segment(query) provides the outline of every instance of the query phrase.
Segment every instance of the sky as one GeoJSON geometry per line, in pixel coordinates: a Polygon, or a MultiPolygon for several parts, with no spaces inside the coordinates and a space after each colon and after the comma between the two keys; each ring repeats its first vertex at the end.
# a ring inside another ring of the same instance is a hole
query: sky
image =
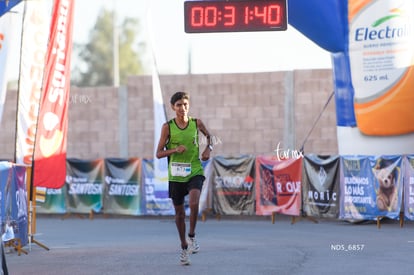
{"type": "MultiPolygon", "coordinates": [[[[103,8],[116,11],[119,25],[124,17],[134,17],[140,21],[139,39],[145,43],[147,51],[143,61],[147,66],[147,73],[151,72],[152,53],[154,51],[159,74],[185,74],[190,72],[195,74],[218,73],[267,72],[301,69],[332,68],[330,53],[322,49],[289,25],[287,31],[245,32],[188,34],[184,32],[184,0],[75,0],[75,19],[73,33],[73,39],[75,43],[84,43],[88,41],[88,35],[96,21],[99,11],[103,8]]],[[[71,61],[76,63],[76,55],[71,61]]]]}

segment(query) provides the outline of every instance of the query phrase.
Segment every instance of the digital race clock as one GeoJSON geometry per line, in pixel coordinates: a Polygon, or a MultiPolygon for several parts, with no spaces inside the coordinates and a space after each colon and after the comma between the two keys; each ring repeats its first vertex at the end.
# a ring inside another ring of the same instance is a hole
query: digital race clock
{"type": "Polygon", "coordinates": [[[190,33],[221,32],[236,32],[259,31],[283,31],[287,29],[287,7],[286,0],[231,0],[227,1],[213,0],[207,0],[205,1],[188,1],[184,2],[185,32],[190,33]]]}

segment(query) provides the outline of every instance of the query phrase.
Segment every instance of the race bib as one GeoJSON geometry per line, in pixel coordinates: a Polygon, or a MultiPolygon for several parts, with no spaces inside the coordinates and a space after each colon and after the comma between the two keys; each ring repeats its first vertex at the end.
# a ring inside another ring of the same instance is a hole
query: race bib
{"type": "Polygon", "coordinates": [[[191,174],[191,164],[189,163],[183,163],[173,162],[171,165],[171,174],[172,176],[176,176],[185,177],[191,174]]]}

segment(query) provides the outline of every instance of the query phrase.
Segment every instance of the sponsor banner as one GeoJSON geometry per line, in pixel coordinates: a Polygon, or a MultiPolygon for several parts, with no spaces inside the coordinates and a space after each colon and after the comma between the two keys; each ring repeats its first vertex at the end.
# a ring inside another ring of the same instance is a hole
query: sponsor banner
{"type": "Polygon", "coordinates": [[[404,178],[404,208],[405,218],[409,220],[414,220],[414,155],[409,155],[404,158],[403,164],[404,178]]]}
{"type": "Polygon", "coordinates": [[[23,28],[21,42],[21,50],[20,71],[18,87],[17,119],[16,132],[16,137],[15,162],[19,164],[32,165],[35,139],[40,100],[48,38],[50,21],[50,13],[46,7],[46,0],[33,0],[24,2],[25,8],[23,18],[23,28]]]}
{"type": "Polygon", "coordinates": [[[66,209],[68,213],[80,213],[87,214],[93,211],[97,213],[101,211],[102,207],[103,193],[104,184],[103,183],[103,169],[104,161],[100,159],[92,161],[75,159],[67,159],[66,192],[66,209]]]}
{"type": "Polygon", "coordinates": [[[33,170],[33,185],[42,187],[53,188],[59,188],[63,186],[65,182],[67,129],[68,119],[67,114],[69,102],[70,80],[70,64],[72,48],[72,31],[74,8],[74,0],[55,0],[53,6],[52,20],[51,24],[49,42],[46,57],[46,63],[44,77],[36,135],[33,170]]]}
{"type": "Polygon", "coordinates": [[[340,219],[361,220],[375,220],[379,217],[387,217],[393,219],[399,219],[399,215],[402,201],[402,175],[401,170],[402,156],[385,156],[381,157],[367,156],[343,156],[341,159],[341,167],[340,190],[341,197],[340,214],[340,219]]]}
{"type": "Polygon", "coordinates": [[[336,54],[334,70],[338,79],[336,85],[345,86],[340,83],[351,83],[345,90],[337,90],[337,117],[351,117],[350,110],[354,113],[356,128],[353,124],[345,125],[338,124],[338,150],[340,155],[389,155],[414,153],[414,113],[412,107],[414,96],[412,92],[414,88],[414,2],[410,0],[347,0],[347,8],[342,10],[348,17],[347,41],[349,45],[344,53],[336,54]]]}
{"type": "Polygon", "coordinates": [[[142,177],[143,189],[142,204],[143,214],[148,215],[174,215],[175,213],[173,205],[168,193],[168,182],[154,180],[154,163],[153,159],[142,159],[142,177]]]}
{"type": "Polygon", "coordinates": [[[67,194],[66,185],[62,186],[64,187],[58,189],[54,189],[42,187],[35,187],[36,207],[36,213],[47,214],[66,214],[66,208],[65,195],[67,194]]]}
{"type": "Polygon", "coordinates": [[[211,161],[212,168],[211,181],[213,197],[213,211],[218,214],[225,215],[253,215],[255,212],[254,193],[254,169],[255,157],[251,155],[242,155],[238,157],[228,157],[216,156],[211,161]]]}
{"type": "Polygon", "coordinates": [[[339,159],[341,164],[340,185],[340,219],[361,220],[368,219],[372,220],[378,217],[375,205],[375,200],[374,177],[370,165],[369,156],[344,156],[339,159]]]}
{"type": "Polygon", "coordinates": [[[376,207],[378,210],[380,216],[384,216],[393,219],[399,219],[401,210],[403,195],[403,184],[402,161],[402,156],[382,156],[378,157],[371,157],[370,160],[371,166],[374,176],[374,183],[376,198],[376,207]]]}
{"type": "Polygon", "coordinates": [[[300,216],[301,198],[302,159],[303,158],[293,159],[286,159],[280,160],[274,156],[258,156],[256,159],[256,215],[270,215],[274,212],[287,215],[300,216]]]}
{"type": "Polygon", "coordinates": [[[299,31],[321,47],[332,53],[338,144],[338,151],[340,155],[379,155],[414,154],[414,113],[412,109],[414,80],[414,0],[367,0],[327,1],[313,0],[302,1],[288,0],[288,9],[289,24],[293,26],[299,31]]]}
{"type": "Polygon", "coordinates": [[[109,158],[104,160],[104,167],[105,183],[103,203],[103,213],[108,214],[142,215],[141,202],[141,175],[140,171],[141,167],[141,161],[137,158],[123,159],[109,158]]]}
{"type": "Polygon", "coordinates": [[[355,90],[354,101],[355,112],[358,128],[365,135],[376,135],[385,136],[400,135],[414,132],[414,114],[412,106],[414,101],[414,51],[414,2],[410,0],[401,1],[389,0],[349,0],[349,54],[352,82],[355,90]]]}
{"type": "Polygon", "coordinates": [[[328,218],[337,218],[339,214],[339,194],[340,176],[339,169],[340,165],[339,156],[320,156],[309,154],[305,156],[304,161],[302,181],[302,211],[308,216],[328,218]]]}
{"type": "Polygon", "coordinates": [[[22,166],[15,166],[8,162],[0,162],[0,202],[1,232],[3,241],[7,241],[14,238],[19,238],[23,247],[26,245],[28,240],[28,212],[27,203],[26,180],[26,168],[22,166]]]}

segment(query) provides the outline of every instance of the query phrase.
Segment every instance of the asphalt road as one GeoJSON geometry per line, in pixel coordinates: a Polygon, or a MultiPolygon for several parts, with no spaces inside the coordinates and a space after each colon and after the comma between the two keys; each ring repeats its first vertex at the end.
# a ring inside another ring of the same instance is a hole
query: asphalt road
{"type": "Polygon", "coordinates": [[[38,216],[36,240],[50,249],[49,251],[34,243],[25,247],[29,254],[19,255],[14,251],[7,251],[6,260],[10,274],[100,274],[190,274],[194,275],[213,274],[239,275],[270,274],[414,274],[414,222],[406,222],[402,228],[397,221],[384,221],[379,229],[374,222],[356,224],[335,220],[320,220],[317,224],[305,219],[292,224],[290,218],[285,216],[277,216],[274,225],[269,217],[223,217],[220,221],[211,216],[204,222],[198,222],[197,236],[201,248],[199,253],[191,256],[191,266],[180,266],[179,261],[179,243],[173,217],[110,217],[96,216],[92,219],[71,216],[64,219],[60,216],[38,216]]]}

